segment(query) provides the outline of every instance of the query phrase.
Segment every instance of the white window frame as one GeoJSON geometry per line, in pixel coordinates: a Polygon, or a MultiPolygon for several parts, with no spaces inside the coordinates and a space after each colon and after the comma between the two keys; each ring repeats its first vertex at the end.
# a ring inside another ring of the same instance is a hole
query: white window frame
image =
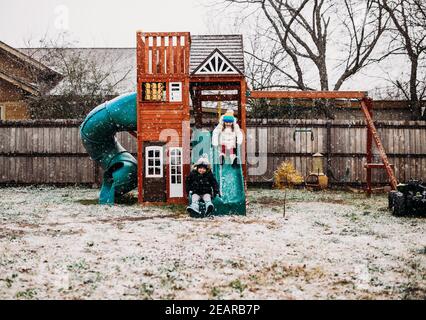
{"type": "Polygon", "coordinates": [[[0,105],[0,120],[6,120],[6,107],[4,105],[0,105]]]}
{"type": "Polygon", "coordinates": [[[169,198],[179,198],[183,197],[183,151],[182,147],[174,147],[169,149],[169,177],[170,193],[169,198]],[[173,177],[176,177],[176,182],[180,176],[180,183],[172,183],[173,177]],[[173,160],[179,160],[178,162],[173,162],[173,160]],[[176,173],[172,173],[174,168],[176,173]],[[177,151],[178,155],[173,154],[177,151]],[[179,168],[180,173],[177,172],[179,168]]]}
{"type": "Polygon", "coordinates": [[[159,146],[150,146],[145,148],[145,177],[148,178],[162,178],[164,177],[163,168],[164,164],[163,153],[163,147],[159,146]],[[160,170],[160,174],[155,174],[156,168],[158,168],[159,167],[155,165],[156,160],[160,160],[160,164],[159,168],[160,170]],[[153,160],[154,164],[153,166],[149,166],[149,160],[153,160]],[[149,174],[149,169],[151,168],[155,169],[153,170],[154,174],[149,174]],[[154,152],[154,157],[150,157],[149,155],[150,151],[154,152]],[[159,157],[156,157],[155,152],[158,151],[159,153],[159,157]]]}
{"type": "Polygon", "coordinates": [[[170,102],[182,102],[182,82],[170,82],[169,85],[169,98],[170,102]]]}

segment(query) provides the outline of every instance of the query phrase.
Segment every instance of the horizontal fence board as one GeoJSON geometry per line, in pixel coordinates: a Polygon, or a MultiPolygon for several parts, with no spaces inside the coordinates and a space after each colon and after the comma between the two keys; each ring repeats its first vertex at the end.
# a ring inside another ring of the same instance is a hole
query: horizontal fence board
{"type": "MultiPolygon", "coordinates": [[[[319,152],[329,159],[329,179],[331,183],[365,184],[366,178],[366,127],[364,121],[322,120],[256,120],[248,119],[247,149],[249,161],[249,182],[272,183],[274,172],[282,161],[289,161],[295,165],[296,170],[304,176],[310,173],[312,166],[312,154],[319,152]],[[312,132],[300,132],[308,129],[312,132]]],[[[47,120],[31,121],[0,121],[0,184],[99,184],[102,180],[102,171],[87,155],[79,135],[80,120],[47,120]]],[[[379,121],[376,125],[391,164],[393,164],[398,181],[406,181],[413,178],[426,179],[426,123],[419,121],[379,121]]],[[[117,140],[136,157],[137,151],[137,143],[135,138],[127,132],[117,133],[117,140]]],[[[373,182],[379,184],[387,184],[387,177],[384,169],[375,169],[372,176],[373,182]]],[[[373,151],[373,162],[381,162],[375,145],[373,151]]]]}

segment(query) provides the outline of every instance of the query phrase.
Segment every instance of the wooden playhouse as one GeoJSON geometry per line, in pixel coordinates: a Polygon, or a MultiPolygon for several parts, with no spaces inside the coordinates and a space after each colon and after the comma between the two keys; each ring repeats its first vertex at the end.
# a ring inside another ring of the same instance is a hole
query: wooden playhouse
{"type": "MultiPolygon", "coordinates": [[[[244,73],[244,59],[242,35],[222,35],[218,36],[208,35],[191,36],[190,33],[151,33],[137,32],[137,97],[138,131],[137,135],[138,147],[138,194],[140,203],[187,203],[184,181],[190,170],[191,146],[191,127],[190,104],[193,109],[193,127],[201,129],[203,124],[202,102],[234,101],[236,105],[236,115],[245,137],[246,129],[246,85],[244,73]]],[[[245,140],[242,149],[242,167],[245,178],[247,175],[245,145],[245,140]]]]}

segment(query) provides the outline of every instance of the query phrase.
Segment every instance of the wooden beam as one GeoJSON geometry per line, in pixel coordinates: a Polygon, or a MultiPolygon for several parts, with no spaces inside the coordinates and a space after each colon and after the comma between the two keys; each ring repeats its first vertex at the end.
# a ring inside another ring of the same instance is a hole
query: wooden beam
{"type": "Polygon", "coordinates": [[[159,37],[177,36],[188,36],[189,34],[189,32],[144,32],[140,31],[144,36],[159,37]]]}
{"type": "Polygon", "coordinates": [[[238,75],[233,74],[231,75],[206,75],[202,76],[196,75],[191,75],[190,78],[190,82],[193,83],[207,83],[205,82],[214,83],[224,83],[231,84],[229,83],[237,84],[245,78],[243,75],[238,75]]]}
{"type": "Polygon", "coordinates": [[[239,85],[235,85],[217,84],[219,85],[197,86],[193,86],[190,88],[194,90],[207,91],[236,91],[240,90],[240,86],[239,85]]]}
{"type": "MultiPolygon", "coordinates": [[[[386,166],[382,163],[368,163],[364,165],[365,168],[376,169],[384,168],[385,170],[386,166]]],[[[392,164],[388,164],[392,167],[394,167],[394,165],[392,164]]],[[[370,188],[370,192],[371,190],[373,188],[370,188]]],[[[371,181],[370,182],[371,184],[371,181]]]]}
{"type": "Polygon", "coordinates": [[[244,139],[241,152],[244,159],[242,166],[244,178],[245,190],[247,193],[248,166],[247,168],[247,125],[246,112],[247,98],[246,96],[247,84],[245,79],[242,79],[240,83],[241,90],[240,91],[239,109],[240,125],[241,129],[244,134],[244,139]]]}
{"type": "Polygon", "coordinates": [[[201,92],[196,90],[193,102],[193,109],[195,114],[194,119],[195,117],[195,124],[196,128],[201,129],[203,126],[203,119],[201,98],[201,92]]]}
{"type": "Polygon", "coordinates": [[[360,91],[251,91],[248,98],[253,99],[269,98],[270,99],[332,99],[361,99],[366,97],[368,93],[360,91]]]}
{"type": "Polygon", "coordinates": [[[236,95],[229,95],[220,94],[216,95],[200,95],[200,101],[214,101],[212,102],[219,101],[238,101],[240,100],[240,96],[238,94],[236,95]]]}

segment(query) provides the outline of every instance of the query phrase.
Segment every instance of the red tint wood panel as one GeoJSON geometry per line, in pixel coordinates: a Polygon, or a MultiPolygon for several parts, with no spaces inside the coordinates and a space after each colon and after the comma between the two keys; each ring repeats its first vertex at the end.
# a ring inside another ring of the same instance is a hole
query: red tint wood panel
{"type": "Polygon", "coordinates": [[[264,98],[268,98],[275,99],[273,98],[290,99],[301,99],[299,98],[313,99],[361,99],[367,96],[366,92],[356,91],[251,91],[249,98],[254,99],[264,98]]]}

